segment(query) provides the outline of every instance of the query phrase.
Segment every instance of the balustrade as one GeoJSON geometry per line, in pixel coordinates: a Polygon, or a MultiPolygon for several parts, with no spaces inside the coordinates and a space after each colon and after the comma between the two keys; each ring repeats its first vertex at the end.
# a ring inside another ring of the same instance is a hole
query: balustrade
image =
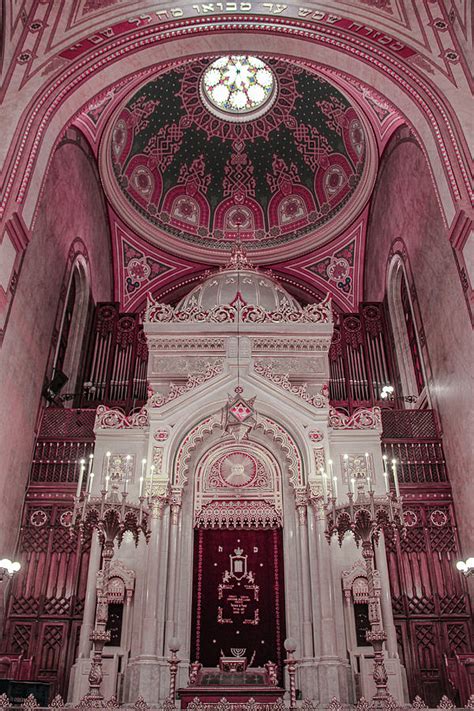
{"type": "Polygon", "coordinates": [[[389,460],[396,459],[398,464],[397,468],[400,484],[433,484],[448,482],[446,464],[441,440],[438,433],[434,412],[430,410],[391,410],[383,409],[382,413],[383,433],[382,437],[383,449],[389,460]]]}

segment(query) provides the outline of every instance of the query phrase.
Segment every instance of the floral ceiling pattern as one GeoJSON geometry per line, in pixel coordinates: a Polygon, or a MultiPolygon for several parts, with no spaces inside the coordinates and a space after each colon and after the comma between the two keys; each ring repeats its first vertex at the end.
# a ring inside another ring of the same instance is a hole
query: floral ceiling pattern
{"type": "Polygon", "coordinates": [[[301,254],[337,235],[363,208],[372,187],[371,154],[374,150],[368,124],[342,91],[313,69],[279,58],[264,58],[275,76],[277,96],[267,113],[246,121],[232,122],[212,114],[201,100],[199,88],[203,74],[215,58],[207,57],[193,60],[165,71],[142,86],[116,111],[103,140],[101,156],[102,175],[109,198],[120,216],[137,232],[164,249],[205,261],[223,261],[239,234],[255,261],[275,261],[279,258],[301,254]]]}

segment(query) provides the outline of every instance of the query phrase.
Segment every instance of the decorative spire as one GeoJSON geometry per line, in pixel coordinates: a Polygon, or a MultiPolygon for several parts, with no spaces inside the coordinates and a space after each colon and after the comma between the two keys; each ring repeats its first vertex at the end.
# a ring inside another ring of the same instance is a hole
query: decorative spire
{"type": "Polygon", "coordinates": [[[230,260],[226,268],[230,268],[239,270],[244,269],[254,268],[247,256],[246,251],[239,239],[238,241],[236,241],[231,250],[230,260]]]}
{"type": "Polygon", "coordinates": [[[247,253],[241,241],[240,232],[241,221],[236,216],[235,221],[237,225],[237,239],[231,249],[229,262],[226,263],[222,270],[258,270],[250,261],[247,255],[247,253]]]}

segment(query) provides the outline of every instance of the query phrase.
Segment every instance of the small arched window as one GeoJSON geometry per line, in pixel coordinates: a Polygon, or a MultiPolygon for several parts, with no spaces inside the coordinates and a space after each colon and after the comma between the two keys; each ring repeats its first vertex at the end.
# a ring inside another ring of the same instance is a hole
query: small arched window
{"type": "Polygon", "coordinates": [[[85,258],[81,255],[77,255],[71,269],[66,298],[60,328],[53,368],[52,378],[62,373],[67,377],[67,392],[75,392],[79,371],[81,353],[87,322],[90,292],[88,266],[85,258]]]}
{"type": "Polygon", "coordinates": [[[395,344],[395,349],[402,392],[402,396],[413,396],[417,399],[406,405],[416,408],[429,406],[429,395],[427,387],[426,371],[420,341],[405,265],[400,254],[395,254],[389,266],[387,292],[389,310],[395,344]]]}

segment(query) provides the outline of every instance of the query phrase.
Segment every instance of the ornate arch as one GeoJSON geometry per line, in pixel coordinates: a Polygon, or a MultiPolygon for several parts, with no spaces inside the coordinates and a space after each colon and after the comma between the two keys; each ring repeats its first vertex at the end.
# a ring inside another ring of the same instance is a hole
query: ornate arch
{"type": "MultiPolygon", "coordinates": [[[[425,399],[428,395],[428,372],[425,349],[420,336],[420,324],[416,316],[414,300],[415,289],[413,280],[410,272],[406,248],[402,240],[397,240],[392,246],[387,269],[387,278],[386,287],[388,307],[393,333],[396,357],[403,396],[419,394],[419,400],[425,399]],[[414,327],[417,346],[420,356],[420,364],[424,381],[424,388],[418,394],[419,386],[417,382],[402,301],[402,291],[404,284],[414,327]]],[[[419,408],[419,401],[413,405],[419,408]]]]}
{"type": "Polygon", "coordinates": [[[227,527],[231,528],[243,525],[253,527],[279,527],[283,525],[283,505],[281,479],[281,468],[271,451],[260,443],[253,440],[238,442],[226,440],[216,442],[202,453],[196,466],[196,474],[193,481],[194,495],[194,525],[200,527],[227,527]]]}
{"type": "MultiPolygon", "coordinates": [[[[200,443],[212,434],[214,430],[221,427],[221,418],[220,413],[215,413],[198,423],[188,431],[179,444],[174,460],[172,486],[182,487],[187,483],[189,463],[192,455],[200,443]]],[[[280,448],[285,458],[288,468],[290,485],[295,489],[305,486],[304,477],[303,462],[300,451],[294,440],[284,427],[272,419],[266,416],[258,416],[256,429],[261,430],[265,437],[272,439],[280,448]]]]}
{"type": "Polygon", "coordinates": [[[71,245],[67,259],[56,317],[49,359],[48,376],[56,368],[60,339],[64,326],[65,312],[67,307],[69,295],[73,284],[76,291],[75,303],[71,322],[64,371],[69,378],[68,390],[74,391],[75,382],[78,374],[81,351],[80,346],[84,337],[87,319],[91,287],[90,280],[89,255],[86,246],[80,238],[76,238],[71,245]]]}

